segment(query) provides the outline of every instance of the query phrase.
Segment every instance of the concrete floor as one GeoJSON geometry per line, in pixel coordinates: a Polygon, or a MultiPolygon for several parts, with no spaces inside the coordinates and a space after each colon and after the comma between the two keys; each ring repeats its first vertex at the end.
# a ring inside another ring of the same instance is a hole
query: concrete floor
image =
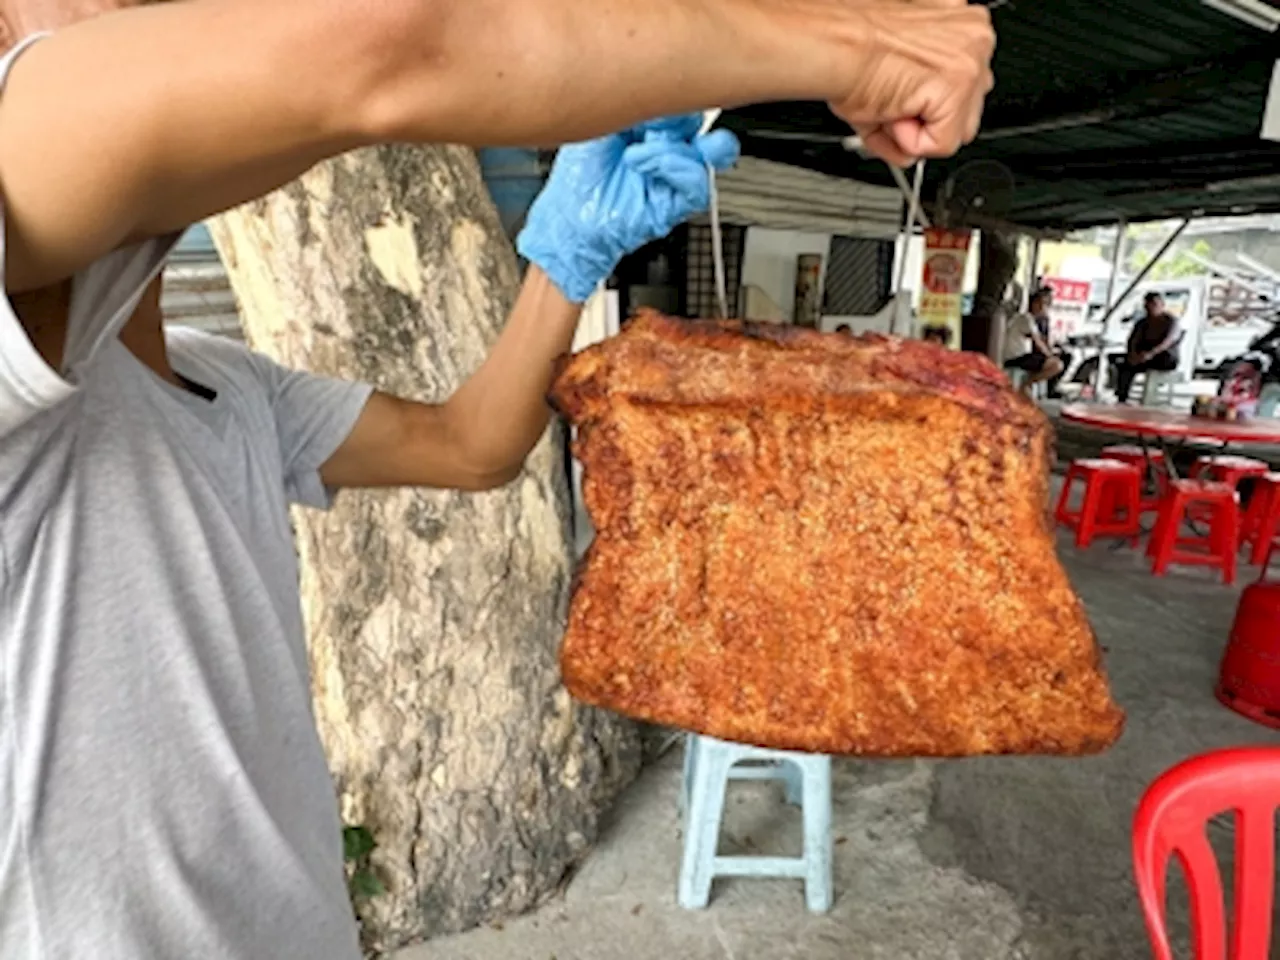
{"type": "MultiPolygon", "coordinates": [[[[677,751],[649,770],[619,806],[597,849],[561,898],[529,917],[402,952],[397,960],[781,960],[1137,960],[1149,953],[1130,880],[1129,829],[1133,808],[1145,785],[1160,771],[1192,753],[1226,745],[1280,742],[1280,737],[1221,708],[1211,695],[1216,669],[1238,596],[1203,572],[1181,572],[1164,581],[1152,578],[1135,552],[1101,546],[1079,554],[1063,540],[1061,551],[1105,648],[1116,695],[1130,715],[1123,741],[1107,755],[1089,760],[995,759],[943,762],[839,762],[835,783],[836,905],[824,918],[806,915],[798,881],[720,880],[707,912],[685,913],[673,902],[681,845],[677,803],[680,767],[677,751]]],[[[799,818],[771,784],[742,784],[731,792],[722,851],[794,852],[799,849],[799,818]]],[[[1170,896],[1176,913],[1186,913],[1183,889],[1175,882],[1170,896]]],[[[1230,828],[1220,824],[1213,838],[1229,850],[1230,828]]]]}

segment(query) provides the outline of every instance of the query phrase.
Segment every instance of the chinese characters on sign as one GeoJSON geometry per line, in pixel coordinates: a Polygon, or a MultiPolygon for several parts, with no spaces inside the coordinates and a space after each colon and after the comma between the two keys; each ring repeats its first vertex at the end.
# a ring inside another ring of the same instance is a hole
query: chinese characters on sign
{"type": "Polygon", "coordinates": [[[1041,282],[1052,290],[1053,298],[1049,313],[1051,324],[1050,337],[1053,342],[1059,343],[1065,338],[1076,335],[1082,331],[1086,319],[1092,284],[1088,282],[1057,277],[1044,277],[1041,282]]]}
{"type": "Polygon", "coordinates": [[[925,231],[925,250],[919,318],[919,327],[922,335],[930,333],[931,328],[942,328],[949,332],[946,339],[954,348],[960,344],[962,309],[962,289],[971,235],[969,230],[950,230],[942,228],[930,228],[925,231]]]}

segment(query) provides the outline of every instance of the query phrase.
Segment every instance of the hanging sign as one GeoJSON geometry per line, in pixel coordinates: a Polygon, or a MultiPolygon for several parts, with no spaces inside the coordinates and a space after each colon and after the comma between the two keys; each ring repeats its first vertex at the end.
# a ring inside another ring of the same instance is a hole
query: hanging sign
{"type": "Polygon", "coordinates": [[[1052,290],[1052,302],[1049,312],[1051,341],[1059,343],[1067,337],[1074,336],[1082,332],[1086,320],[1092,286],[1090,282],[1058,277],[1044,277],[1041,282],[1052,290]]]}
{"type": "Polygon", "coordinates": [[[955,348],[959,347],[961,336],[962,302],[962,290],[971,236],[971,231],[940,228],[925,229],[925,251],[918,323],[920,335],[938,334],[945,329],[945,341],[955,348]]]}

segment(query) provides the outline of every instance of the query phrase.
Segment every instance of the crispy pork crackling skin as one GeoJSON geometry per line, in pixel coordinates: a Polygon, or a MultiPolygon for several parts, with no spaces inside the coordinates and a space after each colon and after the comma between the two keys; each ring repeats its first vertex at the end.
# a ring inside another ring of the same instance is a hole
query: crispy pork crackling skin
{"type": "Polygon", "coordinates": [[[651,312],[638,315],[622,334],[568,359],[553,384],[552,403],[576,425],[587,507],[598,532],[575,587],[561,660],[566,685],[582,701],[652,722],[773,748],[848,755],[951,757],[990,754],[1089,754],[1113,744],[1125,719],[1111,698],[1093,631],[1057,557],[1047,508],[1051,429],[1041,411],[1014,391],[987,358],[880,336],[847,337],[773,325],[675,320],[651,312]]]}

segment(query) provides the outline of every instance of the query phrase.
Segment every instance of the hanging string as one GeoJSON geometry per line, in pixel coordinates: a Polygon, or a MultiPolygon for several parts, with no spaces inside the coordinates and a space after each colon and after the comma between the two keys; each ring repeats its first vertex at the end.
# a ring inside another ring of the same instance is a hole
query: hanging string
{"type": "MultiPolygon", "coordinates": [[[[708,164],[709,202],[709,216],[712,246],[713,267],[719,319],[729,319],[727,292],[727,285],[716,173],[715,168],[708,164]]],[[[718,119],[722,111],[717,108],[706,112],[700,135],[707,135],[718,119]]]]}

